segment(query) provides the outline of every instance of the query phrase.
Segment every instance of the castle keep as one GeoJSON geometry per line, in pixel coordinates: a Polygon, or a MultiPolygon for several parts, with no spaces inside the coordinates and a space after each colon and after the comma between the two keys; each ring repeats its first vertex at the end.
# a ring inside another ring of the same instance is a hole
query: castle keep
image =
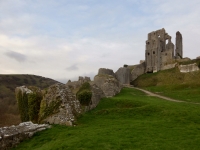
{"type": "Polygon", "coordinates": [[[164,67],[167,65],[172,63],[174,59],[182,58],[183,54],[182,49],[182,36],[180,32],[178,31],[176,34],[176,43],[175,56],[174,53],[174,45],[171,40],[171,36],[167,34],[164,28],[156,31],[154,31],[148,34],[148,40],[146,41],[145,60],[146,65],[145,72],[148,73],[156,72],[160,70],[164,70],[164,67]]]}

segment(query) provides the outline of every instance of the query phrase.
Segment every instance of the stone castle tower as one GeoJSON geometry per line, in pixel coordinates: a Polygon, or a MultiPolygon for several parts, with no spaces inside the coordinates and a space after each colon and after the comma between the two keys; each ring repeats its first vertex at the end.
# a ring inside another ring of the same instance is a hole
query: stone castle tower
{"type": "MultiPolygon", "coordinates": [[[[154,31],[148,34],[148,39],[146,42],[145,59],[146,67],[145,72],[149,73],[156,72],[163,69],[164,67],[165,66],[171,63],[175,59],[174,52],[174,45],[171,41],[171,36],[167,34],[164,28],[156,31],[154,31]]],[[[179,58],[182,58],[182,35],[179,33],[181,32],[177,32],[176,43],[176,55],[180,55],[179,58]]],[[[177,56],[176,58],[178,58],[177,56]]]]}

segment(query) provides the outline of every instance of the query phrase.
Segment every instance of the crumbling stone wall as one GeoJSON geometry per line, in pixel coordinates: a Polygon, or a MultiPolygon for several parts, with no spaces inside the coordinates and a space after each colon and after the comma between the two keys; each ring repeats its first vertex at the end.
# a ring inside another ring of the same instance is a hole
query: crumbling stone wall
{"type": "Polygon", "coordinates": [[[115,77],[115,75],[112,69],[102,68],[101,67],[98,71],[98,75],[113,75],[111,76],[115,77]]]}
{"type": "Polygon", "coordinates": [[[95,84],[93,83],[95,82],[90,82],[92,94],[91,102],[89,106],[85,107],[85,111],[88,111],[95,108],[98,104],[100,102],[101,98],[105,97],[105,95],[103,91],[95,84]]]}
{"type": "Polygon", "coordinates": [[[15,92],[17,102],[20,115],[21,121],[23,122],[32,120],[34,123],[38,123],[38,115],[40,108],[40,103],[42,99],[43,95],[42,90],[40,88],[32,86],[27,87],[25,86],[19,86],[21,87],[16,87],[15,92]]]}
{"type": "Polygon", "coordinates": [[[116,78],[114,73],[113,70],[110,69],[100,68],[98,72],[98,76],[97,74],[94,78],[94,84],[95,84],[102,90],[106,97],[111,97],[115,95],[120,92],[122,87],[120,83],[116,78]]]}
{"type": "Polygon", "coordinates": [[[51,127],[49,126],[51,125],[43,124],[34,124],[31,122],[25,122],[21,123],[17,126],[4,127],[0,128],[0,150],[6,150],[11,148],[15,146],[24,140],[27,139],[31,138],[35,133],[46,129],[51,127]]]}
{"type": "Polygon", "coordinates": [[[129,68],[125,67],[122,67],[118,69],[115,73],[115,75],[118,81],[122,84],[130,84],[131,77],[131,73],[129,68]]]}
{"type": "Polygon", "coordinates": [[[179,66],[179,68],[180,72],[185,73],[189,72],[198,71],[199,69],[199,68],[195,62],[194,64],[182,65],[179,66]]]}
{"type": "Polygon", "coordinates": [[[176,58],[177,59],[182,59],[183,57],[183,46],[182,39],[182,35],[178,30],[176,33],[176,47],[175,52],[176,56],[175,54],[176,58]]]}
{"type": "Polygon", "coordinates": [[[78,81],[73,81],[72,83],[70,79],[66,84],[68,86],[73,89],[81,88],[80,87],[81,85],[86,82],[90,82],[90,80],[91,82],[90,77],[85,77],[79,76],[79,77],[78,81]]]}
{"type": "Polygon", "coordinates": [[[81,113],[81,107],[79,102],[76,98],[75,94],[73,94],[68,86],[61,84],[57,84],[50,86],[46,92],[42,101],[41,101],[39,117],[40,117],[40,121],[47,123],[54,124],[59,124],[72,126],[76,118],[76,115],[81,113]]]}
{"type": "Polygon", "coordinates": [[[131,75],[131,81],[135,80],[137,77],[145,73],[145,62],[142,63],[138,65],[132,70],[131,75]]]}

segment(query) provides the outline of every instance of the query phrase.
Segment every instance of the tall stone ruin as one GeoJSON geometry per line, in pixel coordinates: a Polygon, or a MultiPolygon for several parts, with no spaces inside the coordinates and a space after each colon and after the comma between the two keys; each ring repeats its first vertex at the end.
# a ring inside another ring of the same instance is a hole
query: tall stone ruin
{"type": "Polygon", "coordinates": [[[176,59],[184,58],[183,57],[183,48],[182,39],[182,35],[178,30],[176,33],[176,46],[175,53],[176,59]]]}
{"type": "Polygon", "coordinates": [[[146,65],[145,70],[146,73],[151,73],[156,72],[160,70],[164,70],[165,69],[167,65],[172,64],[174,59],[177,58],[182,58],[182,36],[179,31],[176,34],[176,55],[177,57],[174,56],[174,45],[171,40],[171,36],[167,34],[164,28],[156,31],[154,31],[148,34],[148,40],[146,41],[145,60],[146,65]]]}

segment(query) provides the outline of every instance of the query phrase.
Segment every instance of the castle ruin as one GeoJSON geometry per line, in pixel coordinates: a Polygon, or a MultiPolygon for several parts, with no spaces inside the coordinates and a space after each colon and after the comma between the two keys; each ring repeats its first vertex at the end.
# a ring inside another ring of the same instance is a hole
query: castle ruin
{"type": "Polygon", "coordinates": [[[151,73],[156,72],[160,70],[164,70],[164,67],[169,64],[172,64],[174,59],[178,59],[183,57],[182,46],[182,36],[180,32],[178,31],[176,34],[176,43],[175,56],[174,53],[174,45],[171,40],[171,36],[167,34],[164,28],[156,31],[154,31],[148,34],[148,40],[146,41],[145,60],[146,65],[145,72],[147,73],[151,73]]]}

